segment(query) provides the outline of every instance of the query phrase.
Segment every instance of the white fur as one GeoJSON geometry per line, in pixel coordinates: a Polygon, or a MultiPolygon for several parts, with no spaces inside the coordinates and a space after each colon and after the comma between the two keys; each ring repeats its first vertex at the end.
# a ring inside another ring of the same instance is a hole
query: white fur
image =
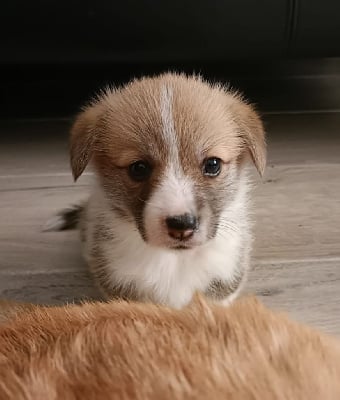
{"type": "MultiPolygon", "coordinates": [[[[90,266],[94,261],[90,256],[93,240],[92,233],[96,223],[98,214],[104,215],[107,226],[112,232],[115,239],[111,242],[95,243],[100,246],[108,262],[107,271],[113,286],[118,283],[127,284],[135,282],[141,299],[166,304],[173,307],[180,308],[188,303],[196,291],[205,291],[212,279],[231,280],[239,265],[239,259],[242,255],[241,250],[245,252],[249,251],[248,247],[242,248],[250,242],[249,223],[246,211],[248,185],[246,175],[240,177],[241,181],[236,198],[224,211],[223,216],[234,224],[234,229],[230,230],[222,226],[217,233],[215,238],[200,246],[187,250],[174,250],[153,246],[145,242],[141,237],[133,221],[127,221],[112,212],[101,188],[96,186],[88,205],[88,225],[85,251],[90,266]]],[[[227,300],[225,304],[231,302],[227,300]]]]}
{"type": "Polygon", "coordinates": [[[177,136],[175,130],[172,108],[173,96],[173,89],[166,85],[161,88],[160,109],[162,125],[162,131],[161,133],[165,144],[166,144],[168,152],[168,158],[179,167],[180,165],[179,159],[178,148],[177,136]]]}
{"type": "MultiPolygon", "coordinates": [[[[172,110],[173,92],[171,88],[167,86],[163,86],[161,90],[160,107],[160,111],[162,123],[162,132],[163,140],[167,147],[168,153],[165,162],[167,166],[162,181],[147,203],[144,212],[145,225],[147,238],[150,243],[156,245],[168,245],[171,240],[168,235],[165,225],[165,219],[168,217],[182,215],[186,213],[195,213],[195,206],[193,182],[184,174],[180,163],[177,138],[174,123],[172,110]]],[[[196,243],[199,239],[197,235],[192,242],[196,243]]],[[[203,234],[204,227],[201,227],[201,234],[203,234]]]]}
{"type": "Polygon", "coordinates": [[[158,245],[166,244],[170,240],[164,222],[167,217],[172,216],[182,215],[186,213],[195,213],[195,205],[193,193],[193,182],[182,174],[181,171],[176,171],[176,167],[172,162],[167,169],[160,185],[153,193],[151,197],[145,206],[144,215],[146,235],[151,244],[158,245]]]}

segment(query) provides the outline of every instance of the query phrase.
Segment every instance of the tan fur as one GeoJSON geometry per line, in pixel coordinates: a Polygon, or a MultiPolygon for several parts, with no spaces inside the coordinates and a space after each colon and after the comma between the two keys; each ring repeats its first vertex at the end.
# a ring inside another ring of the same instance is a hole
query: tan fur
{"type": "Polygon", "coordinates": [[[92,152],[96,137],[95,133],[98,116],[101,110],[101,106],[98,104],[93,104],[82,113],[82,117],[76,120],[72,128],[70,146],[70,159],[73,175],[76,181],[86,167],[92,156],[92,152]]]}
{"type": "Polygon", "coordinates": [[[260,174],[264,171],[266,159],[266,149],[262,122],[252,107],[244,102],[238,95],[219,86],[211,86],[200,79],[174,74],[166,74],[153,78],[145,78],[134,81],[123,88],[108,92],[100,97],[79,115],[71,131],[71,164],[75,180],[79,177],[92,157],[95,165],[102,174],[112,173],[112,166],[125,167],[149,153],[161,163],[167,150],[162,151],[161,135],[162,125],[159,107],[162,87],[171,87],[175,94],[173,112],[175,129],[180,139],[180,146],[184,154],[182,161],[188,160],[187,169],[192,168],[194,160],[199,156],[202,160],[211,156],[219,157],[226,163],[237,159],[244,151],[249,151],[260,174]],[[200,154],[191,154],[193,141],[200,150],[200,154]],[[151,146],[155,142],[159,146],[151,146]]]}
{"type": "Polygon", "coordinates": [[[239,300],[228,308],[207,304],[204,299],[196,298],[192,305],[180,311],[148,304],[130,304],[123,302],[100,303],[52,308],[36,307],[31,311],[18,313],[12,320],[0,325],[0,400],[105,399],[221,399],[264,400],[282,399],[293,400],[340,399],[340,344],[333,339],[291,321],[282,315],[271,312],[254,299],[250,298],[239,300]]]}
{"type": "Polygon", "coordinates": [[[0,323],[3,323],[21,313],[22,312],[27,312],[35,309],[35,306],[31,304],[22,303],[3,300],[0,300],[0,323]]]}

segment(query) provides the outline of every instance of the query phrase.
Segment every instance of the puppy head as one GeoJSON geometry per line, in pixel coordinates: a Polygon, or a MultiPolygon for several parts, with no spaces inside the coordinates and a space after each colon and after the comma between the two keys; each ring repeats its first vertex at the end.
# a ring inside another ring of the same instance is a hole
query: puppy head
{"type": "Polygon", "coordinates": [[[215,236],[221,223],[221,215],[227,208],[240,184],[239,173],[249,154],[261,175],[265,167],[266,155],[263,126],[255,111],[238,96],[219,86],[212,86],[199,78],[180,75],[167,74],[154,78],[145,78],[133,81],[122,89],[107,91],[78,116],[71,133],[71,164],[75,180],[79,177],[91,159],[113,209],[123,217],[133,221],[144,240],[153,245],[177,249],[190,248],[204,243],[215,236]]]}

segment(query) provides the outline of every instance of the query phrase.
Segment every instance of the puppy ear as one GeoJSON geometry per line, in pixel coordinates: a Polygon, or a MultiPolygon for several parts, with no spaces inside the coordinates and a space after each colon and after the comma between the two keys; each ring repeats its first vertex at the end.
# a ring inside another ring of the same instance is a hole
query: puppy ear
{"type": "Polygon", "coordinates": [[[241,136],[247,149],[250,153],[254,163],[260,175],[262,176],[264,172],[266,164],[266,147],[265,134],[263,124],[259,116],[252,106],[246,103],[241,98],[237,97],[234,99],[236,100],[232,106],[237,124],[239,127],[241,136]]]}
{"type": "Polygon", "coordinates": [[[85,169],[93,154],[94,146],[96,140],[99,108],[99,104],[95,104],[89,106],[77,116],[75,121],[71,129],[70,140],[70,159],[71,167],[74,179],[76,181],[85,169]]]}

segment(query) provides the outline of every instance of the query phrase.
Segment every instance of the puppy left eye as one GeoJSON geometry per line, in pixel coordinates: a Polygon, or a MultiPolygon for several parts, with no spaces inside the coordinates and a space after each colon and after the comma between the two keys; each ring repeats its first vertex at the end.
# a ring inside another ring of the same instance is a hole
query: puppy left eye
{"type": "Polygon", "coordinates": [[[128,171],[131,179],[132,179],[137,182],[139,182],[146,181],[150,176],[152,172],[152,169],[149,163],[148,163],[144,161],[140,160],[138,161],[133,163],[129,166],[128,171]]]}
{"type": "Polygon", "coordinates": [[[204,175],[214,177],[219,175],[221,171],[222,160],[218,158],[214,157],[212,157],[207,159],[206,159],[203,164],[203,173],[204,175]]]}

